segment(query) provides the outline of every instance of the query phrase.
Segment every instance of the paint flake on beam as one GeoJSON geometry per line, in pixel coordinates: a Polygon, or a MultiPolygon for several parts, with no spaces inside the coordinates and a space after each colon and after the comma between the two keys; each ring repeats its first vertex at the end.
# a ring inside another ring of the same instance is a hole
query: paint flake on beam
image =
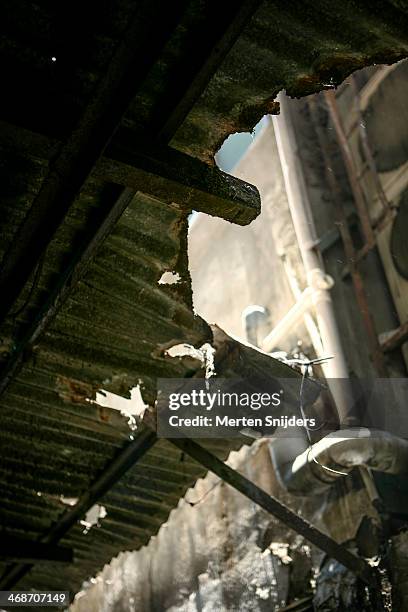
{"type": "Polygon", "coordinates": [[[201,362],[202,366],[205,370],[205,377],[209,378],[215,374],[215,366],[214,361],[215,349],[209,343],[205,343],[198,349],[191,345],[183,343],[183,344],[174,345],[165,351],[165,355],[175,358],[177,357],[180,359],[184,357],[189,357],[198,361],[201,362]]]}

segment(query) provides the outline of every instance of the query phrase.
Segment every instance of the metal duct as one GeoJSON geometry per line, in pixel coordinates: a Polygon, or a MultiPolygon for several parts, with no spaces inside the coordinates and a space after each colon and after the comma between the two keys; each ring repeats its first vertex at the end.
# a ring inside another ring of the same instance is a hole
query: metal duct
{"type": "Polygon", "coordinates": [[[270,447],[272,460],[282,485],[291,493],[295,495],[308,495],[325,490],[338,479],[346,475],[355,467],[363,467],[391,474],[399,474],[408,472],[408,441],[404,440],[384,431],[361,428],[352,428],[334,432],[309,447],[307,441],[301,436],[295,438],[276,440],[270,447]]]}

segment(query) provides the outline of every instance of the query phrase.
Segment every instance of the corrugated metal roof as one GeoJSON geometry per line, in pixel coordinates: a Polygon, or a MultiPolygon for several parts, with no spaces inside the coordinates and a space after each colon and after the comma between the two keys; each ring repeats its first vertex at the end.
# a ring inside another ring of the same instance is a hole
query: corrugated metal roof
{"type": "Polygon", "coordinates": [[[263,115],[276,112],[275,96],[284,88],[291,97],[301,97],[341,83],[351,72],[371,64],[391,63],[408,55],[408,4],[397,0],[368,2],[361,0],[344,0],[337,2],[326,0],[302,1],[268,0],[262,2],[187,118],[172,140],[173,145],[206,160],[210,160],[229,134],[241,131],[251,131],[263,115]]]}
{"type": "MultiPolygon", "coordinates": [[[[91,402],[100,388],[126,396],[131,388],[140,384],[146,401],[154,402],[157,377],[177,377],[193,373],[200,366],[196,361],[165,358],[164,349],[183,342],[199,346],[212,338],[211,331],[204,321],[194,315],[187,259],[188,210],[138,192],[96,254],[86,272],[39,341],[25,357],[23,366],[1,398],[2,412],[0,482],[0,517],[2,530],[9,535],[40,541],[69,509],[63,499],[81,497],[134,437],[136,442],[139,434],[130,430],[126,420],[115,410],[99,406],[91,402]],[[165,271],[178,272],[181,281],[170,286],[157,283],[165,271]]],[[[67,588],[74,594],[86,578],[92,575],[121,550],[138,548],[154,534],[184,493],[205,470],[184,456],[169,443],[161,440],[100,500],[108,515],[85,535],[83,525],[76,523],[61,543],[74,548],[75,564],[58,567],[52,564],[38,564],[18,583],[21,588],[67,588]]],[[[33,275],[1,330],[1,354],[5,364],[10,352],[19,342],[71,257],[92,228],[101,211],[118,198],[122,188],[91,177],[70,210],[33,275]]],[[[30,147],[30,133],[19,140],[5,128],[2,139],[3,153],[2,210],[6,213],[1,218],[3,240],[0,247],[2,256],[14,238],[16,230],[39,190],[55,150],[53,141],[35,137],[35,153],[30,147]]],[[[213,441],[210,446],[223,458],[241,442],[213,441]]]]}
{"type": "MultiPolygon", "coordinates": [[[[162,357],[160,348],[184,342],[199,345],[212,337],[210,329],[192,313],[190,288],[185,256],[180,260],[185,238],[185,212],[143,195],[137,195],[98,253],[84,277],[2,398],[0,489],[2,498],[0,513],[3,528],[11,535],[35,540],[43,536],[67,508],[60,498],[78,498],[112,460],[133,434],[124,418],[117,411],[88,402],[100,387],[123,394],[142,380],[146,397],[153,398],[156,378],[188,375],[188,364],[162,357]],[[157,284],[164,269],[177,270],[185,283],[167,286],[157,284]]],[[[165,441],[161,440],[99,501],[108,511],[99,528],[93,528],[85,535],[83,525],[77,524],[60,543],[74,548],[75,564],[56,569],[53,565],[38,564],[19,584],[23,588],[69,588],[74,594],[85,578],[92,575],[121,550],[137,548],[148,541],[186,490],[206,471],[165,441]]],[[[60,252],[70,249],[71,215],[45,257],[40,283],[29,304],[32,309],[61,258],[60,252]]],[[[240,447],[242,441],[213,440],[208,446],[225,460],[231,449],[240,447]]],[[[72,213],[72,226],[80,218],[79,207],[87,204],[79,201],[72,213]]],[[[86,194],[94,207],[99,194],[94,189],[86,194]]],[[[23,322],[24,313],[17,318],[16,324],[23,322]]]]}
{"type": "MultiPolygon", "coordinates": [[[[125,419],[115,410],[90,403],[99,387],[123,394],[140,382],[145,389],[145,397],[154,397],[156,376],[180,376],[186,374],[186,369],[179,360],[166,358],[160,353],[163,347],[185,342],[200,345],[212,336],[204,322],[193,316],[186,258],[182,258],[186,229],[186,212],[139,194],[129,206],[57,317],[2,398],[0,488],[2,500],[0,512],[2,527],[9,534],[35,540],[44,535],[66,508],[60,498],[79,497],[133,435],[125,419]],[[176,285],[157,285],[164,270],[177,270],[183,281],[176,285]]],[[[187,460],[180,462],[180,453],[161,440],[137,466],[130,471],[103,501],[108,513],[101,526],[84,535],[82,525],[77,525],[66,540],[75,550],[75,565],[55,571],[55,567],[38,565],[21,584],[41,588],[65,584],[74,593],[84,579],[124,548],[136,548],[148,540],[186,489],[203,470],[187,460]]],[[[77,232],[87,215],[100,202],[100,191],[90,185],[86,194],[77,204],[46,254],[39,283],[28,308],[34,309],[67,251],[71,250],[77,232]]],[[[9,320],[6,333],[23,323],[30,313],[24,312],[14,320],[9,320]]],[[[228,444],[222,455],[228,455],[228,444]]]]}
{"type": "MultiPolygon", "coordinates": [[[[122,550],[136,549],[145,544],[167,518],[170,511],[195,480],[205,474],[205,470],[186,457],[182,457],[180,452],[168,442],[161,440],[99,501],[107,510],[106,518],[101,519],[99,527],[92,527],[88,533],[84,533],[84,526],[79,523],[61,540],[61,544],[74,548],[75,562],[69,565],[37,564],[18,584],[23,589],[39,588],[68,589],[74,594],[80,587],[84,579],[93,575],[122,550]]],[[[25,462],[21,458],[12,466],[12,456],[9,463],[15,475],[23,470],[36,472],[35,478],[13,478],[15,485],[2,491],[3,503],[3,516],[11,533],[19,533],[23,527],[25,537],[37,537],[43,534],[64,510],[64,505],[59,499],[59,495],[75,496],[82,492],[89,482],[94,471],[103,467],[103,460],[108,460],[112,452],[112,444],[103,455],[102,441],[95,435],[89,449],[90,437],[86,442],[86,450],[71,446],[72,435],[65,438],[72,451],[71,456],[61,460],[56,449],[55,460],[51,459],[47,465],[35,458],[41,456],[39,451],[28,456],[25,462]],[[40,487],[41,497],[36,494],[36,487],[40,487]]],[[[223,441],[215,440],[209,448],[225,459],[231,447],[223,441]]],[[[51,445],[43,457],[44,461],[55,448],[51,445]]],[[[237,440],[236,447],[241,443],[237,440]]]]}
{"type": "MultiPolygon", "coordinates": [[[[97,253],[87,271],[39,342],[25,358],[23,367],[2,397],[1,417],[0,514],[3,531],[35,540],[43,536],[66,509],[59,496],[79,497],[126,445],[132,432],[118,412],[89,402],[100,387],[124,395],[141,380],[146,400],[153,401],[156,378],[191,375],[198,364],[164,358],[163,348],[185,342],[198,346],[212,338],[208,326],[193,314],[186,248],[188,211],[138,193],[97,253]],[[169,286],[157,284],[165,270],[178,271],[183,282],[169,286]]],[[[210,160],[217,147],[230,132],[251,128],[263,114],[274,109],[273,96],[284,86],[293,95],[303,95],[343,78],[348,72],[371,61],[390,61],[407,54],[407,9],[402,2],[357,2],[348,0],[335,4],[323,0],[311,3],[263,2],[174,139],[172,145],[202,159],[210,160]]],[[[2,129],[0,256],[6,252],[40,188],[60,143],[71,131],[135,9],[133,4],[122,0],[95,12],[83,6],[79,19],[69,2],[58,15],[49,4],[22,2],[3,5],[5,81],[21,76],[17,87],[4,87],[1,103],[1,118],[32,131],[20,139],[2,129]]],[[[153,534],[182,494],[204,472],[165,441],[160,441],[101,500],[108,511],[99,528],[92,528],[86,536],[78,523],[61,542],[75,547],[76,564],[65,567],[38,565],[19,584],[23,587],[78,589],[83,579],[93,574],[122,549],[139,547],[153,534]]],[[[1,331],[0,355],[4,363],[70,259],[94,225],[100,211],[118,197],[120,188],[91,176],[55,236],[1,331]]],[[[190,59],[184,36],[199,14],[202,3],[194,0],[121,123],[136,132],[150,121],[168,85],[168,67],[177,68],[180,58],[190,59]]],[[[224,459],[235,444],[215,440],[210,446],[224,459]]]]}

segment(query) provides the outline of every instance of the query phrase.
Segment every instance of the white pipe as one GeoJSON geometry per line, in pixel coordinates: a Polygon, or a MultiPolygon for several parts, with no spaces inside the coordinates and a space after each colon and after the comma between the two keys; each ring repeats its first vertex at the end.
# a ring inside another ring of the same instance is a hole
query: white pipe
{"type": "Polygon", "coordinates": [[[313,305],[314,289],[308,286],[300,295],[296,302],[279,322],[275,326],[269,334],[263,339],[261,347],[265,352],[269,352],[278,347],[279,343],[303,317],[310,309],[313,305]]]}
{"type": "MultiPolygon", "coordinates": [[[[304,450],[294,458],[285,461],[283,455],[278,452],[274,445],[270,446],[271,456],[282,484],[293,494],[304,495],[313,494],[322,491],[356,467],[362,467],[391,474],[408,474],[408,441],[397,437],[388,432],[363,428],[351,428],[329,434],[310,447],[304,442],[304,450]]],[[[303,440],[299,437],[296,441],[292,440],[292,446],[296,445],[299,452],[303,440]]]]}
{"type": "MultiPolygon", "coordinates": [[[[314,319],[309,311],[304,314],[303,319],[304,323],[309,335],[317,357],[323,357],[324,353],[322,344],[320,334],[314,319]]],[[[301,292],[294,272],[286,259],[284,257],[283,263],[291,290],[295,299],[298,300],[301,294],[301,292]]]]}
{"type": "MultiPolygon", "coordinates": [[[[318,303],[327,300],[327,288],[332,286],[332,278],[326,275],[324,282],[328,284],[323,287],[315,287],[309,286],[300,294],[296,302],[279,322],[275,326],[269,334],[263,339],[261,347],[265,352],[269,352],[278,347],[279,342],[286,337],[291,330],[302,318],[304,319],[306,314],[318,303]]],[[[319,350],[318,356],[323,357],[324,353],[322,342],[318,343],[319,350]]]]}
{"type": "MultiPolygon", "coordinates": [[[[307,284],[315,289],[321,289],[315,294],[314,301],[315,313],[325,355],[332,357],[323,365],[324,373],[330,385],[330,379],[339,378],[348,378],[348,368],[346,363],[329,291],[332,285],[332,281],[325,273],[322,262],[315,248],[316,236],[303,170],[295,135],[289,112],[288,101],[285,96],[279,95],[281,111],[280,117],[273,116],[273,123],[289,206],[299,247],[306,272],[307,284]]],[[[332,385],[332,394],[338,410],[341,422],[346,424],[350,411],[349,402],[350,394],[343,395],[342,390],[344,385],[332,385]]]]}

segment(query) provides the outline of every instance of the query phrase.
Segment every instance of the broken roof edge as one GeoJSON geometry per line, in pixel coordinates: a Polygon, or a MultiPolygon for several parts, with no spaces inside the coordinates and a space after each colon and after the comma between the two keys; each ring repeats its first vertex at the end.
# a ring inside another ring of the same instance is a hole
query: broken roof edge
{"type": "Polygon", "coordinates": [[[404,4],[386,0],[379,0],[373,8],[366,2],[345,0],[334,5],[324,1],[283,3],[279,0],[264,0],[247,23],[240,37],[231,49],[172,140],[172,145],[212,164],[214,156],[229,135],[239,132],[250,132],[265,114],[279,114],[279,105],[276,100],[279,93],[284,90],[289,97],[300,98],[340,85],[354,71],[375,64],[392,64],[408,56],[407,20],[408,12],[404,4]]]}
{"type": "MultiPolygon", "coordinates": [[[[370,57],[358,57],[351,55],[342,67],[341,62],[346,58],[332,56],[332,68],[328,67],[325,63],[321,63],[308,73],[299,76],[297,81],[285,85],[275,90],[272,94],[256,104],[245,105],[239,116],[231,120],[225,131],[211,145],[211,149],[203,159],[207,164],[215,163],[214,158],[226,140],[232,135],[238,133],[253,133],[256,126],[265,115],[280,115],[280,104],[277,99],[280,93],[284,93],[292,99],[298,99],[330,89],[336,90],[350,75],[361,69],[376,65],[391,65],[408,58],[408,49],[376,54],[370,57]],[[332,70],[337,70],[336,76],[334,76],[332,70]]],[[[178,144],[177,134],[170,144],[179,150],[186,152],[185,147],[178,144]]],[[[193,158],[198,156],[192,154],[193,158]]]]}

